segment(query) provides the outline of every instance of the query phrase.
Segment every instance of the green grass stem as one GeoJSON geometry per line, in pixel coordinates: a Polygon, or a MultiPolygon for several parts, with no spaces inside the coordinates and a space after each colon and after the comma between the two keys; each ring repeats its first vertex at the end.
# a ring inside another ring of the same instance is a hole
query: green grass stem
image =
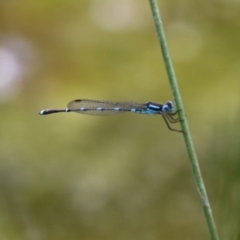
{"type": "Polygon", "coordinates": [[[203,209],[205,217],[210,234],[212,240],[219,240],[215,224],[207,194],[201,172],[193,144],[186,117],[180,94],[173,66],[171,60],[170,54],[169,53],[165,36],[161,19],[156,0],[149,0],[154,21],[157,33],[158,38],[161,48],[164,60],[165,65],[169,79],[169,80],[174,98],[178,112],[185,142],[189,158],[193,173],[197,188],[199,194],[203,209]]]}

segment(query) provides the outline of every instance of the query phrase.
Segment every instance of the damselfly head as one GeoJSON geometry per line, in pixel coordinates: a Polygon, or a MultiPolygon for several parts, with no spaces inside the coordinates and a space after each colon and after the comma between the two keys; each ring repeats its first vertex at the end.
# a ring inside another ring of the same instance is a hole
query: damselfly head
{"type": "Polygon", "coordinates": [[[165,112],[173,112],[174,110],[172,101],[169,101],[162,106],[162,111],[165,112]]]}

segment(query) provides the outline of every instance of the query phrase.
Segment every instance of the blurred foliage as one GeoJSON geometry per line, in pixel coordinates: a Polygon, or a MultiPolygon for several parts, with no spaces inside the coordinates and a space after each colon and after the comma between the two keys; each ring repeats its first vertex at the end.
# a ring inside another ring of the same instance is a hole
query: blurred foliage
{"type": "MultiPolygon", "coordinates": [[[[1,109],[0,128],[0,212],[1,225],[0,234],[2,239],[145,239],[208,239],[209,235],[192,175],[181,134],[170,132],[160,117],[128,114],[110,117],[95,117],[73,114],[58,114],[44,117],[37,114],[40,109],[66,106],[69,101],[76,98],[145,102],[151,100],[162,102],[172,98],[153,23],[148,1],[125,0],[39,1],[25,0],[21,1],[9,0],[0,2],[0,105],[1,109]]],[[[221,239],[236,239],[240,237],[239,228],[240,188],[239,183],[240,169],[239,135],[238,126],[240,115],[239,111],[240,39],[239,25],[240,21],[240,5],[238,1],[188,1],[159,1],[168,42],[197,152],[221,239]]]]}

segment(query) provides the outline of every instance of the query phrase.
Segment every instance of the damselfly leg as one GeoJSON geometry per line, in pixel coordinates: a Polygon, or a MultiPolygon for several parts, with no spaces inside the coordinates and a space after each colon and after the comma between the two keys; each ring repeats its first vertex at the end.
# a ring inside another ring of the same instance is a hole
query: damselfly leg
{"type": "Polygon", "coordinates": [[[177,118],[172,117],[177,114],[176,113],[172,114],[170,113],[166,113],[166,117],[170,123],[176,123],[180,121],[180,120],[181,119],[177,118]]]}
{"type": "MultiPolygon", "coordinates": [[[[166,113],[162,113],[162,116],[169,130],[177,132],[181,132],[181,133],[184,131],[176,129],[171,127],[169,123],[176,123],[180,121],[180,119],[178,118],[174,119],[176,118],[173,118],[172,114],[173,116],[173,114],[166,113]]],[[[176,113],[174,114],[175,116],[176,114],[176,113]]]]}

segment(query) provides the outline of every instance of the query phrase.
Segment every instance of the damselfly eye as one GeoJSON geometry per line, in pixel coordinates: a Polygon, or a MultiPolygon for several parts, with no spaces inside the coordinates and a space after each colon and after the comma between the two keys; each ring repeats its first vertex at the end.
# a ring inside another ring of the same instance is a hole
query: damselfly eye
{"type": "Polygon", "coordinates": [[[173,110],[173,103],[170,101],[169,101],[165,104],[164,104],[162,108],[163,112],[172,112],[173,110]]]}

